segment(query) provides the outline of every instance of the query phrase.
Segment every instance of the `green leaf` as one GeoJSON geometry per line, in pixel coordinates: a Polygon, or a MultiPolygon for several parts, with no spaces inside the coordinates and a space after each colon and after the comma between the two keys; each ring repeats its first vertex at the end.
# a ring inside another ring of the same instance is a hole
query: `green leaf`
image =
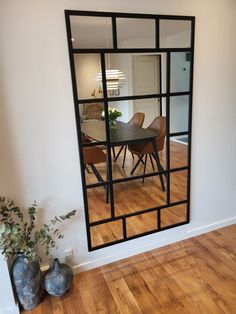
{"type": "Polygon", "coordinates": [[[75,215],[76,209],[60,216],[56,216],[47,224],[39,225],[35,225],[37,213],[37,205],[35,201],[26,211],[25,217],[24,214],[25,210],[15,205],[14,201],[10,200],[4,196],[0,197],[0,247],[3,251],[5,257],[15,256],[19,252],[23,253],[28,261],[35,259],[36,255],[35,247],[39,245],[43,246],[46,254],[49,254],[51,248],[57,247],[54,238],[62,239],[63,235],[59,232],[59,228],[54,228],[54,225],[57,225],[63,221],[70,218],[75,215]]]}

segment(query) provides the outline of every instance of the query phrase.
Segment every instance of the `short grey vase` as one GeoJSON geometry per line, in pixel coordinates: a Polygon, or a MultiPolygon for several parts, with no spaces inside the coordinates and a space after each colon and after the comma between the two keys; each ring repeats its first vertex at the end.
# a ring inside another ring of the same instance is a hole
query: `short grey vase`
{"type": "Polygon", "coordinates": [[[41,274],[39,262],[38,260],[34,261],[28,262],[24,255],[25,254],[18,254],[12,266],[12,277],[18,299],[20,303],[25,310],[30,310],[37,306],[41,302],[42,294],[42,289],[41,274]]]}
{"type": "Polygon", "coordinates": [[[45,289],[50,295],[55,296],[63,296],[70,288],[72,283],[73,275],[72,268],[65,264],[60,264],[59,260],[55,259],[53,264],[50,269],[46,274],[44,283],[45,289]]]}

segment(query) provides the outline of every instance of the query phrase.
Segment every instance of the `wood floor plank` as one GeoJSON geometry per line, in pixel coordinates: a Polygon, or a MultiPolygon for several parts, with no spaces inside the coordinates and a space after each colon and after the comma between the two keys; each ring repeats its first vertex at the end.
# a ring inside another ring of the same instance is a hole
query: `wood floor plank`
{"type": "Polygon", "coordinates": [[[66,296],[57,298],[47,296],[35,310],[22,313],[35,314],[95,314],[99,313],[114,314],[198,314],[236,314],[236,255],[235,244],[236,225],[228,227],[205,234],[141,254],[89,271],[75,275],[72,288],[66,296]]]}

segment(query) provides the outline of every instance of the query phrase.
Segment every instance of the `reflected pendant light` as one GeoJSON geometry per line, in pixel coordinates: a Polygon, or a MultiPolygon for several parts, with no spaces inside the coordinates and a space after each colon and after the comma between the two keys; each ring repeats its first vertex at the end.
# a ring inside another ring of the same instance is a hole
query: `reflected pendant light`
{"type": "MultiPolygon", "coordinates": [[[[124,85],[126,79],[125,76],[122,71],[121,71],[117,69],[110,69],[110,67],[109,65],[109,69],[108,69],[105,71],[106,79],[107,90],[110,91],[115,91],[117,90],[124,85]]],[[[96,78],[95,79],[99,86],[102,87],[102,75],[101,70],[96,76],[96,78]]]]}
{"type": "MultiPolygon", "coordinates": [[[[107,91],[118,91],[120,87],[122,87],[124,84],[126,79],[125,76],[122,71],[121,71],[117,69],[111,69],[110,62],[110,55],[108,54],[107,53],[108,69],[105,70],[106,80],[107,91]]],[[[96,76],[96,78],[95,79],[100,89],[101,88],[102,89],[103,88],[102,83],[102,72],[100,71],[96,76]]],[[[108,27],[107,22],[106,20],[107,39],[106,37],[107,45],[107,49],[108,47],[108,27]]]]}

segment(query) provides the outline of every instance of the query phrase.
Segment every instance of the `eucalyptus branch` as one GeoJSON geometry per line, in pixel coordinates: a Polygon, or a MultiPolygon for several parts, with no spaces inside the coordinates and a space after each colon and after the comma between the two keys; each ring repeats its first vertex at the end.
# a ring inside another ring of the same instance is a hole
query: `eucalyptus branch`
{"type": "Polygon", "coordinates": [[[53,237],[60,239],[62,239],[63,235],[59,230],[57,225],[70,218],[76,214],[76,210],[72,210],[64,215],[56,216],[50,220],[49,224],[43,224],[40,229],[36,229],[36,218],[38,210],[37,205],[35,201],[26,211],[20,208],[11,200],[4,197],[0,197],[0,247],[3,251],[4,257],[14,256],[20,252],[23,253],[28,260],[33,260],[36,256],[35,246],[40,245],[45,248],[46,255],[50,253],[50,248],[56,247],[56,243],[53,237]],[[27,216],[23,214],[24,211],[27,213],[27,216]]]}

